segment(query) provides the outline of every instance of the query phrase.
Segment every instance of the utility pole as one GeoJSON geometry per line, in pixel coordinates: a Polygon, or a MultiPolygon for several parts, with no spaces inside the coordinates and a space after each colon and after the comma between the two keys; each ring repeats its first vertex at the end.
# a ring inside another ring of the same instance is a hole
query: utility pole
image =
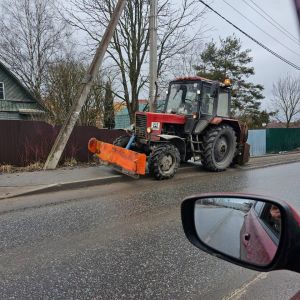
{"type": "Polygon", "coordinates": [[[92,86],[94,80],[102,64],[106,51],[115,31],[116,27],[127,2],[126,0],[119,0],[117,4],[114,12],[112,16],[109,24],[106,30],[98,47],[92,62],[86,75],[82,83],[82,87],[78,97],[74,103],[65,121],[52,148],[43,169],[55,169],[59,161],[67,143],[75,125],[77,121],[82,108],[85,103],[92,86]]]}
{"type": "Polygon", "coordinates": [[[149,94],[149,102],[150,111],[153,112],[155,111],[155,105],[157,90],[157,20],[158,4],[158,0],[149,0],[150,2],[150,15],[149,19],[150,33],[150,56],[149,77],[150,81],[149,94]]]}

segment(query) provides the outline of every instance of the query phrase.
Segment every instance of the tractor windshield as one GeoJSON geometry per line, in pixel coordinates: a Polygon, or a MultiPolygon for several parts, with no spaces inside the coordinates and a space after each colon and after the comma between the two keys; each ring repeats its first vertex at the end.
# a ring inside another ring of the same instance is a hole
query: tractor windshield
{"type": "Polygon", "coordinates": [[[197,96],[198,86],[198,82],[192,82],[188,83],[171,83],[168,94],[165,112],[169,113],[173,113],[189,115],[193,113],[193,112],[197,112],[198,106],[197,96]]]}

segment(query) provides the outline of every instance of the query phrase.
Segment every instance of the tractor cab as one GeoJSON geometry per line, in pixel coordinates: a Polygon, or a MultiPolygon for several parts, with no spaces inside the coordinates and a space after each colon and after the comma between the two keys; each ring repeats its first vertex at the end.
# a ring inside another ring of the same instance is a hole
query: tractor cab
{"type": "Polygon", "coordinates": [[[212,116],[229,117],[230,111],[230,82],[224,83],[220,83],[200,77],[184,77],[171,82],[168,89],[164,112],[171,114],[177,114],[189,116],[192,116],[203,119],[211,118],[212,116]]]}

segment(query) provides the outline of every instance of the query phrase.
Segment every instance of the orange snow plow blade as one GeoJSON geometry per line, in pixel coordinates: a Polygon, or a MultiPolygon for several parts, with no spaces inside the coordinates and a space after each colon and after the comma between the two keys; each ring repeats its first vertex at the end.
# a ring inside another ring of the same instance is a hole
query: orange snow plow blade
{"type": "Polygon", "coordinates": [[[94,138],[90,139],[88,144],[88,148],[90,152],[96,154],[99,159],[104,162],[110,164],[114,165],[122,169],[120,171],[128,175],[145,175],[146,169],[146,155],[114,145],[100,141],[94,138]]]}

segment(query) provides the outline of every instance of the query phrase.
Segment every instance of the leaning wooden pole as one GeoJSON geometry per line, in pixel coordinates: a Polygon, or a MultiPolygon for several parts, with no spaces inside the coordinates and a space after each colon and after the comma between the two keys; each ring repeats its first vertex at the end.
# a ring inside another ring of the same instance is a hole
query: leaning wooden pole
{"type": "Polygon", "coordinates": [[[65,122],[62,127],[54,144],[52,148],[43,169],[55,169],[59,161],[67,143],[75,125],[77,121],[82,108],[85,103],[94,81],[98,72],[101,67],[103,60],[109,44],[112,38],[116,28],[119,20],[124,9],[127,1],[125,0],[119,0],[117,4],[114,12],[111,18],[111,20],[106,30],[98,47],[92,62],[84,79],[82,83],[82,87],[78,97],[75,101],[70,112],[67,117],[65,122]]]}
{"type": "Polygon", "coordinates": [[[158,4],[158,0],[150,0],[150,15],[149,19],[150,39],[150,54],[149,75],[149,79],[150,83],[149,88],[149,107],[151,112],[155,112],[155,106],[157,90],[157,20],[158,4]]]}

